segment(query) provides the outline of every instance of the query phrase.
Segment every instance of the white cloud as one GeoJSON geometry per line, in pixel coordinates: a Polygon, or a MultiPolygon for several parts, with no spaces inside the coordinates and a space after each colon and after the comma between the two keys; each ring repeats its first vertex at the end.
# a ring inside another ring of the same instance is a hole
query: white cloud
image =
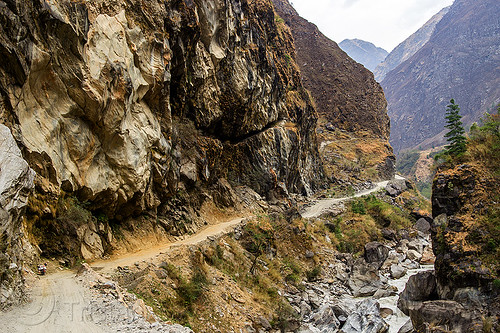
{"type": "Polygon", "coordinates": [[[373,43],[390,51],[419,28],[429,19],[441,9],[452,4],[454,0],[291,0],[292,4],[301,16],[316,24],[325,35],[337,42],[347,38],[359,38],[373,43]]]}

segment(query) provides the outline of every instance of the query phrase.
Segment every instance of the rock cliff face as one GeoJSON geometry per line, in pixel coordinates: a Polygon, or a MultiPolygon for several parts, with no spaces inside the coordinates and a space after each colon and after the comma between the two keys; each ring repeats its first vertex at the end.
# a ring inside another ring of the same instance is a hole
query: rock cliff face
{"type": "Polygon", "coordinates": [[[447,102],[453,97],[461,107],[464,124],[469,125],[499,102],[500,90],[500,70],[498,65],[500,61],[500,6],[496,0],[457,0],[436,26],[434,32],[427,43],[415,54],[388,74],[381,83],[387,97],[392,124],[391,143],[396,151],[419,146],[426,148],[442,142],[445,121],[444,114],[447,102]]]}
{"type": "Polygon", "coordinates": [[[450,7],[445,7],[440,12],[435,15],[413,34],[391,51],[387,56],[384,61],[377,66],[374,71],[375,79],[381,83],[387,74],[412,56],[418,51],[427,43],[434,31],[436,26],[448,11],[450,7]]]}
{"type": "Polygon", "coordinates": [[[353,59],[359,63],[363,64],[366,68],[373,72],[378,65],[385,59],[388,54],[388,52],[382,48],[376,46],[372,43],[365,41],[357,39],[346,39],[338,44],[340,48],[344,51],[353,59]]]}
{"type": "MultiPolygon", "coordinates": [[[[19,147],[25,160],[23,187],[17,193],[23,193],[23,200],[2,197],[2,233],[8,245],[2,249],[2,270],[11,263],[4,260],[12,255],[20,225],[18,211],[25,202],[34,176],[28,165],[36,172],[35,189],[28,202],[28,231],[45,255],[94,258],[103,254],[113,242],[110,223],[126,225],[133,232],[135,225],[149,219],[154,228],[163,228],[165,234],[182,234],[206,222],[200,210],[207,201],[221,208],[234,204],[232,186],[244,185],[269,198],[286,196],[290,193],[312,194],[323,180],[323,170],[318,151],[315,131],[317,116],[309,95],[302,85],[291,32],[284,24],[276,21],[274,7],[270,1],[222,0],[206,1],[55,1],[37,0],[33,1],[0,1],[0,122],[11,129],[15,142],[10,139],[8,147],[19,147]]],[[[8,191],[17,190],[11,183],[2,183],[8,191]]],[[[7,175],[2,163],[0,174],[2,181],[7,175]]]]}
{"type": "Polygon", "coordinates": [[[498,244],[500,234],[498,230],[499,192],[498,181],[483,170],[484,166],[478,163],[459,164],[451,169],[440,169],[433,182],[432,208],[434,219],[432,226],[433,251],[436,255],[435,267],[436,275],[436,292],[441,300],[424,302],[420,308],[416,308],[411,315],[415,328],[421,328],[429,324],[444,327],[454,332],[471,332],[497,331],[500,327],[500,272],[498,258],[499,251],[498,244]]]}
{"type": "Polygon", "coordinates": [[[23,279],[22,272],[23,260],[30,251],[30,245],[27,239],[27,235],[23,232],[24,226],[23,216],[29,195],[34,186],[34,172],[23,158],[10,130],[5,126],[0,124],[0,235],[1,239],[0,248],[0,310],[9,305],[17,303],[23,300],[22,284],[17,283],[23,279]]]}
{"type": "Polygon", "coordinates": [[[40,0],[32,2],[2,2],[0,9],[2,27],[0,49],[2,56],[0,89],[2,121],[12,129],[29,163],[41,178],[42,190],[74,193],[81,201],[90,201],[93,209],[103,209],[109,217],[121,217],[159,207],[163,199],[176,192],[179,187],[214,183],[219,176],[250,186],[265,195],[281,182],[289,192],[311,193],[321,177],[314,132],[316,117],[309,98],[301,84],[290,32],[275,22],[273,6],[269,1],[185,1],[175,2],[103,1],[85,2],[40,0]],[[240,179],[239,169],[250,170],[240,179]],[[245,159],[233,158],[238,154],[245,154],[245,159]]]}
{"type": "MultiPolygon", "coordinates": [[[[346,155],[348,162],[354,161],[359,165],[363,164],[357,153],[342,151],[328,146],[333,142],[341,142],[342,138],[333,134],[335,129],[351,132],[355,138],[369,138],[372,145],[377,144],[366,151],[361,143],[352,151],[363,151],[364,156],[371,151],[377,151],[377,156],[370,158],[377,166],[379,177],[387,179],[394,173],[394,157],[392,153],[392,149],[388,144],[390,129],[390,124],[386,109],[387,105],[382,88],[374,79],[371,72],[353,60],[339,48],[337,44],[322,34],[315,25],[300,17],[287,0],[273,0],[281,20],[285,21],[290,28],[294,38],[297,52],[297,60],[302,74],[304,85],[311,93],[316,105],[320,118],[318,130],[322,147],[322,156],[326,165],[336,165],[341,160],[340,155],[346,155]]],[[[335,177],[339,177],[340,171],[337,167],[335,177]]],[[[353,142],[357,139],[350,137],[348,141],[353,142]]],[[[326,171],[330,175],[335,173],[326,171]]]]}

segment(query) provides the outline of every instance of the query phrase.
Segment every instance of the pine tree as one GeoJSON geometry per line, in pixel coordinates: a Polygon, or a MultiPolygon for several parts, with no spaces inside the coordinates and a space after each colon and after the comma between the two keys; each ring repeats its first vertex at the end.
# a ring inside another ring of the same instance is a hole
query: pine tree
{"type": "Polygon", "coordinates": [[[446,116],[447,124],[444,126],[449,130],[445,135],[449,144],[445,147],[448,154],[452,156],[458,156],[462,154],[466,151],[466,142],[465,131],[462,125],[461,119],[462,117],[459,113],[460,109],[453,99],[451,99],[446,111],[446,116]]]}

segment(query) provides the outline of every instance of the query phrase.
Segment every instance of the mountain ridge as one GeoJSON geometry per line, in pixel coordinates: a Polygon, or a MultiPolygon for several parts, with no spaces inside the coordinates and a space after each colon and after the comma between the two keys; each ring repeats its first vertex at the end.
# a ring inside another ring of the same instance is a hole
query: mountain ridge
{"type": "Polygon", "coordinates": [[[359,63],[363,64],[367,69],[373,72],[380,63],[383,62],[389,53],[389,52],[382,48],[377,46],[370,42],[358,39],[345,39],[337,45],[344,51],[353,59],[359,63]]]}
{"type": "Polygon", "coordinates": [[[416,53],[389,73],[382,82],[389,106],[389,114],[392,120],[391,143],[396,151],[418,147],[427,148],[443,143],[444,127],[444,111],[450,99],[454,98],[461,107],[464,125],[468,126],[479,119],[483,113],[493,110],[495,105],[500,102],[500,69],[497,65],[500,61],[500,6],[497,1],[487,0],[476,1],[460,0],[454,3],[447,14],[441,19],[429,41],[416,53]]]}

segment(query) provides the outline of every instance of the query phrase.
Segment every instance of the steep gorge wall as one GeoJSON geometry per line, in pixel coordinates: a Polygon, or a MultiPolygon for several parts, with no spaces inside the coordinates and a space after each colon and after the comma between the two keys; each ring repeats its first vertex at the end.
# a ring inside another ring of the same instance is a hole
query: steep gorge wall
{"type": "Polygon", "coordinates": [[[294,46],[289,32],[276,26],[272,4],[268,2],[226,1],[108,1],[80,2],[62,1],[4,2],[0,5],[2,26],[0,50],[5,60],[1,65],[2,121],[12,129],[29,163],[37,173],[44,191],[59,190],[75,193],[81,201],[90,201],[95,209],[102,208],[109,216],[124,215],[158,207],[165,195],[175,192],[179,183],[210,183],[222,176],[237,180],[232,170],[249,167],[253,172],[241,181],[263,194],[273,189],[276,181],[283,182],[290,192],[312,193],[321,178],[321,167],[315,158],[316,142],[311,130],[315,126],[316,116],[308,96],[301,85],[298,70],[293,61],[285,59],[284,53],[294,56],[294,46]],[[248,160],[230,159],[237,152],[246,153],[248,160]],[[281,121],[291,122],[293,126],[283,127],[281,121]]]}
{"type": "MultiPolygon", "coordinates": [[[[317,117],[309,95],[302,85],[291,34],[286,25],[277,23],[271,1],[222,0],[148,1],[59,1],[37,0],[32,1],[0,1],[0,121],[10,129],[27,163],[36,173],[34,181],[35,191],[29,198],[27,229],[35,234],[32,240],[46,240],[40,247],[47,254],[91,257],[100,256],[114,239],[108,222],[136,224],[151,216],[152,223],[163,225],[167,233],[194,231],[197,226],[186,228],[185,224],[205,223],[199,211],[205,201],[224,206],[232,204],[231,198],[222,197],[232,191],[230,186],[245,185],[266,197],[286,196],[290,193],[311,194],[320,186],[323,176],[315,132],[317,117]]],[[[2,223],[20,229],[2,216],[2,223]]]]}

